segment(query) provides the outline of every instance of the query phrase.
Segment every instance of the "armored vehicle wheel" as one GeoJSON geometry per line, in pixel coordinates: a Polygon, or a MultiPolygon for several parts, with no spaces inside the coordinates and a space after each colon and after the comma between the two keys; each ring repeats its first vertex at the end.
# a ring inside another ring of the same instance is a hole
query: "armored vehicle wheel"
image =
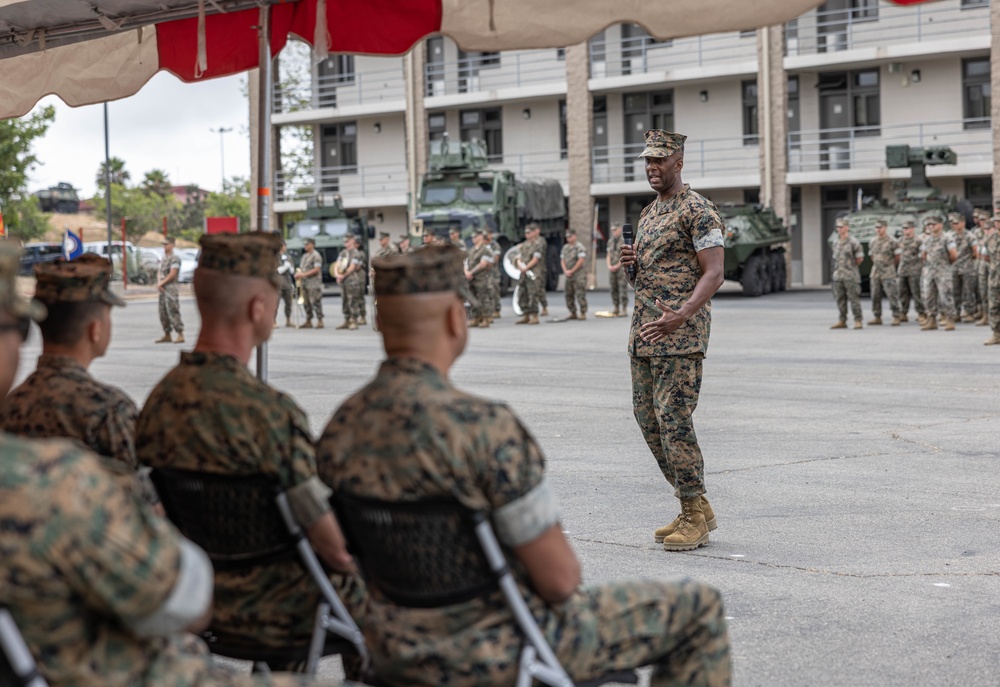
{"type": "Polygon", "coordinates": [[[771,293],[773,289],[773,281],[770,257],[768,253],[763,253],[759,255],[760,260],[759,275],[761,286],[761,293],[764,295],[771,293]]]}
{"type": "Polygon", "coordinates": [[[749,258],[744,266],[742,274],[741,283],[743,287],[743,295],[749,297],[757,297],[763,294],[763,280],[764,274],[762,270],[763,262],[763,256],[756,254],[749,258]]]}
{"type": "Polygon", "coordinates": [[[546,259],[546,291],[551,292],[557,291],[558,287],[559,277],[562,272],[561,268],[560,249],[550,243],[547,247],[545,261],[546,259]]]}
{"type": "Polygon", "coordinates": [[[769,273],[771,278],[771,292],[776,293],[785,290],[786,271],[783,252],[775,250],[771,252],[768,256],[770,267],[769,273]]]}

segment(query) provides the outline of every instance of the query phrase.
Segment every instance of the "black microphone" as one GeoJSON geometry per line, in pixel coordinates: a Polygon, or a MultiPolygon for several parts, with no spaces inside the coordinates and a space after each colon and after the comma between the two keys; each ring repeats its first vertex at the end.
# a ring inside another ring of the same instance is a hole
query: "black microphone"
{"type": "MultiPolygon", "coordinates": [[[[622,228],[622,232],[623,244],[629,247],[633,247],[633,229],[631,224],[625,223],[622,228]]],[[[634,262],[626,267],[628,278],[630,279],[635,279],[636,267],[634,262]]]]}

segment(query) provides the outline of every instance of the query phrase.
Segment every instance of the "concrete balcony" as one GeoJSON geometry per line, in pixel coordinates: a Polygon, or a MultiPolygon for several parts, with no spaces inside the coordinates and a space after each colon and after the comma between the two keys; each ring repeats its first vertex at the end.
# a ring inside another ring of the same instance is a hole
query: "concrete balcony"
{"type": "Polygon", "coordinates": [[[654,42],[648,35],[615,40],[592,40],[589,45],[590,73],[590,89],[596,91],[669,82],[752,74],[757,72],[757,42],[754,34],[724,33],[654,42]]]}
{"type": "Polygon", "coordinates": [[[962,7],[959,0],[949,0],[909,6],[900,6],[880,1],[876,11],[860,9],[842,10],[807,13],[786,26],[787,46],[786,69],[793,70],[833,65],[971,52],[990,49],[989,9],[987,5],[962,7]]]}
{"type": "Polygon", "coordinates": [[[912,147],[947,146],[957,152],[958,164],[927,167],[928,176],[944,177],[989,176],[992,172],[992,135],[988,118],[926,123],[793,132],[788,137],[788,184],[801,185],[909,178],[909,169],[890,169],[886,167],[886,146],[906,144],[912,147]]]}
{"type": "Polygon", "coordinates": [[[401,66],[393,69],[361,72],[316,78],[311,86],[276,88],[273,99],[273,120],[276,125],[309,124],[346,118],[405,111],[405,87],[404,76],[401,66]]]}
{"type": "MultiPolygon", "coordinates": [[[[744,145],[744,137],[693,140],[686,143],[683,175],[684,181],[696,189],[751,188],[760,185],[760,167],[759,148],[756,143],[744,145]]],[[[593,196],[645,193],[649,193],[650,189],[646,179],[643,160],[636,158],[643,149],[643,144],[622,145],[594,147],[592,154],[592,169],[591,192],[593,196]]]]}
{"type": "Polygon", "coordinates": [[[520,178],[532,177],[539,178],[550,178],[558,180],[562,186],[564,194],[568,194],[569,170],[565,151],[552,150],[546,151],[516,154],[504,154],[502,161],[492,162],[487,167],[497,170],[508,170],[513,172],[520,178]]]}
{"type": "Polygon", "coordinates": [[[359,208],[401,206],[407,205],[408,178],[406,166],[402,164],[384,164],[343,167],[327,167],[297,173],[280,170],[276,173],[275,192],[275,209],[278,213],[305,210],[306,198],[320,192],[340,193],[345,208],[359,208]]]}
{"type": "Polygon", "coordinates": [[[428,63],[425,67],[425,105],[428,109],[452,107],[485,102],[534,99],[566,94],[565,64],[556,50],[522,50],[487,54],[439,63],[428,63]]]}

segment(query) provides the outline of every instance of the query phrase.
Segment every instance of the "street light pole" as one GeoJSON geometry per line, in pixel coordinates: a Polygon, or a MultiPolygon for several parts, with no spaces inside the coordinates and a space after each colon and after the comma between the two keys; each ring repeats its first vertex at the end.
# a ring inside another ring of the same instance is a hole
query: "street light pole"
{"type": "Polygon", "coordinates": [[[224,134],[232,131],[232,128],[220,127],[218,129],[210,128],[211,132],[220,134],[220,155],[222,179],[222,185],[219,192],[225,193],[225,181],[224,158],[224,134]]]}

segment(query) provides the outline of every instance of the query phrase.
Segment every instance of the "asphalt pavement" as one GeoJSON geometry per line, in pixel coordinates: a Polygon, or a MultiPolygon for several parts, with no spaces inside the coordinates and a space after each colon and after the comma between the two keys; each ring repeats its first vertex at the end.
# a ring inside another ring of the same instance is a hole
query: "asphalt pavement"
{"type": "MultiPolygon", "coordinates": [[[[471,331],[467,352],[454,367],[452,379],[463,390],[508,402],[536,437],[547,455],[547,470],[561,502],[564,527],[583,565],[586,582],[685,575],[717,585],[725,595],[737,686],[869,685],[1000,686],[1000,373],[1000,347],[983,347],[989,328],[962,324],[953,332],[921,332],[915,323],[831,332],[837,313],[829,291],[794,291],[748,300],[730,290],[714,299],[712,336],[695,423],[706,462],[707,486],[720,525],[707,547],[684,553],[666,553],[652,541],[652,530],[672,519],[679,510],[632,417],[626,345],[629,323],[622,318],[515,326],[508,296],[501,319],[490,329],[471,331]]],[[[327,330],[276,330],[269,348],[270,382],[293,396],[308,413],[317,435],[337,404],[372,377],[382,356],[381,339],[371,328],[339,332],[340,299],[325,298],[327,330]]],[[[139,300],[114,313],[115,335],[110,353],[91,368],[98,377],[120,386],[140,402],[197,337],[197,314],[191,298],[182,299],[188,345],[153,345],[160,333],[155,300],[139,300]]],[[[29,372],[38,349],[37,331],[24,352],[21,376],[29,372]]],[[[590,292],[591,312],[610,309],[608,291],[590,292]]],[[[549,293],[550,313],[565,316],[562,293],[549,293]]]]}

